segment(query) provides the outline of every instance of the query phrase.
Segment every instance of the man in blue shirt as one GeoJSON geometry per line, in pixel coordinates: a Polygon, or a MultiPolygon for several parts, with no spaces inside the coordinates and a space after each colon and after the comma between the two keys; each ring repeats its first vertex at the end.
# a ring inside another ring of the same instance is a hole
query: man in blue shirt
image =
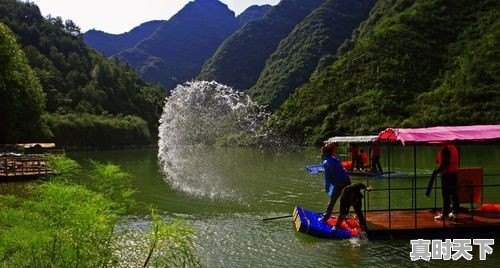
{"type": "Polygon", "coordinates": [[[326,145],[322,147],[321,151],[324,158],[323,166],[324,170],[324,176],[325,190],[329,197],[330,195],[330,200],[321,220],[326,222],[330,217],[332,213],[335,204],[337,200],[340,196],[343,188],[351,184],[349,176],[342,166],[340,162],[336,157],[336,145],[333,143],[326,145]]]}

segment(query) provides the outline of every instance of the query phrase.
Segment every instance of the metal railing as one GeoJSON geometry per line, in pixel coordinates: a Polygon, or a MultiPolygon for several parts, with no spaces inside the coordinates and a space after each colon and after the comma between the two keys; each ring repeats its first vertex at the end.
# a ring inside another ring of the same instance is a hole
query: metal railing
{"type": "MultiPolygon", "coordinates": [[[[388,212],[388,220],[389,230],[392,230],[392,213],[395,211],[413,211],[414,228],[418,229],[417,212],[423,210],[433,210],[437,211],[443,208],[438,203],[438,192],[441,192],[442,188],[443,187],[437,186],[437,180],[434,181],[434,202],[434,206],[425,206],[419,207],[418,205],[417,198],[418,194],[423,194],[428,187],[417,187],[417,178],[422,179],[427,178],[423,176],[414,177],[412,187],[401,187],[391,188],[391,178],[388,179],[388,187],[384,188],[374,189],[370,192],[365,192],[364,205],[364,210],[365,218],[370,219],[366,217],[366,212],[388,212]],[[395,208],[392,203],[392,194],[396,192],[412,192],[411,201],[412,205],[411,207],[395,208]],[[387,203],[386,208],[370,209],[370,196],[377,195],[380,193],[387,194],[387,203]]],[[[485,189],[500,189],[500,184],[468,184],[470,185],[458,186],[456,188],[458,193],[462,188],[467,188],[471,195],[469,198],[470,202],[460,204],[467,204],[469,207],[461,207],[460,214],[468,214],[470,217],[470,224],[474,225],[474,216],[477,207],[484,203],[485,189]],[[474,190],[481,187],[481,195],[480,202],[474,202],[474,190]]],[[[500,174],[484,174],[484,177],[500,177],[500,174]]],[[[446,218],[444,218],[442,226],[446,228],[446,218]]],[[[366,184],[370,186],[370,180],[368,177],[366,184]]],[[[494,202],[499,200],[490,200],[494,202]]]]}
{"type": "Polygon", "coordinates": [[[0,157],[0,176],[3,177],[28,176],[29,175],[40,175],[49,174],[53,172],[48,166],[47,156],[43,155],[23,155],[21,156],[4,156],[0,157]]]}

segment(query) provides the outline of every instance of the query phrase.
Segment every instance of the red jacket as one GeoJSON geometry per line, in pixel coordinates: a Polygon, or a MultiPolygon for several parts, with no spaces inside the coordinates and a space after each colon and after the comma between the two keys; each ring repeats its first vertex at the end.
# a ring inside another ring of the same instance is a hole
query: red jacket
{"type": "Polygon", "coordinates": [[[455,146],[451,144],[447,144],[438,152],[437,157],[438,168],[438,172],[443,173],[458,172],[459,164],[459,157],[458,150],[455,146]]]}

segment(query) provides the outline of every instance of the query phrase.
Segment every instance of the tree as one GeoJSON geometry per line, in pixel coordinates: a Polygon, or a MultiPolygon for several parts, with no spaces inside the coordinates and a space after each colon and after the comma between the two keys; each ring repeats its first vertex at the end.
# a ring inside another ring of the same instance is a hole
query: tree
{"type": "Polygon", "coordinates": [[[42,138],[48,135],[48,130],[41,120],[41,116],[45,107],[45,97],[41,86],[34,72],[30,67],[24,54],[16,42],[13,34],[8,27],[0,23],[0,123],[1,128],[0,135],[0,143],[15,143],[19,141],[35,138],[42,138]]]}

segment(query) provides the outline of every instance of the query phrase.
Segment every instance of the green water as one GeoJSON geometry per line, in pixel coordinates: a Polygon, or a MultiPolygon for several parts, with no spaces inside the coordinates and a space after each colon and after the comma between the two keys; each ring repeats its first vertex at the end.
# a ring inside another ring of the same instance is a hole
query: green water
{"type": "MultiPolygon", "coordinates": [[[[409,240],[374,240],[364,241],[354,240],[336,241],[313,238],[295,231],[291,218],[269,221],[261,221],[265,218],[291,214],[295,205],[299,204],[307,208],[318,211],[324,210],[328,198],[323,191],[321,175],[309,175],[303,166],[320,162],[318,148],[308,148],[272,151],[243,148],[208,149],[185,160],[198,163],[203,156],[204,167],[211,176],[200,178],[200,188],[196,194],[190,194],[165,182],[159,169],[155,150],[136,150],[70,153],[69,156],[85,165],[89,159],[117,164],[133,175],[133,184],[138,190],[135,198],[138,204],[135,216],[130,219],[130,224],[139,225],[147,221],[147,212],[150,207],[156,207],[166,219],[177,217],[183,218],[198,230],[197,242],[199,254],[205,267],[416,267],[439,267],[480,265],[484,267],[492,267],[500,261],[500,247],[494,247],[494,252],[484,261],[479,261],[477,249],[473,250],[474,260],[415,262],[410,261],[411,244],[409,240]],[[204,193],[204,186],[208,192],[211,181],[219,188],[217,194],[204,193]]],[[[500,174],[500,146],[496,145],[460,146],[462,166],[483,166],[486,174],[500,174]]],[[[386,170],[390,159],[392,170],[413,172],[413,147],[391,149],[391,159],[387,158],[387,148],[382,152],[386,155],[381,162],[386,170]]],[[[418,174],[425,174],[417,180],[417,187],[426,187],[429,173],[434,166],[436,147],[418,147],[416,161],[418,174]]],[[[413,181],[412,176],[394,179],[371,179],[367,182],[376,189],[393,188],[412,187],[413,181]]],[[[392,207],[411,207],[414,202],[412,191],[391,191],[392,207]]],[[[370,194],[369,201],[370,208],[384,208],[389,204],[387,191],[375,191],[370,194]]],[[[433,207],[435,198],[425,198],[422,189],[416,197],[417,207],[433,207]]],[[[485,189],[484,200],[500,202],[499,189],[485,189]]],[[[485,183],[500,182],[500,176],[485,176],[485,183]]],[[[169,178],[182,185],[183,178],[169,178]]],[[[474,238],[465,233],[462,238],[474,238]]],[[[353,181],[368,181],[354,178],[353,181]]],[[[441,201],[437,198],[438,207],[441,201]]],[[[197,187],[191,184],[187,187],[197,187]]]]}

